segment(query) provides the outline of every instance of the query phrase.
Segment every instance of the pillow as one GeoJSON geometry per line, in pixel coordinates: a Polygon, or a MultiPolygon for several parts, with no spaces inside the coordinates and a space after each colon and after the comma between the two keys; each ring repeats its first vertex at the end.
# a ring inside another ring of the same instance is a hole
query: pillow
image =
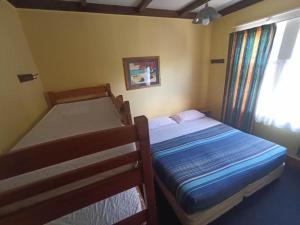
{"type": "Polygon", "coordinates": [[[150,119],[149,120],[149,129],[154,129],[164,126],[174,124],[176,124],[176,122],[172,119],[168,117],[164,116],[162,117],[158,117],[150,119]]]}
{"type": "Polygon", "coordinates": [[[170,117],[172,118],[178,123],[182,123],[182,122],[194,120],[199,119],[205,117],[205,114],[202,113],[196,110],[186,110],[188,111],[184,111],[176,114],[170,117]]]}

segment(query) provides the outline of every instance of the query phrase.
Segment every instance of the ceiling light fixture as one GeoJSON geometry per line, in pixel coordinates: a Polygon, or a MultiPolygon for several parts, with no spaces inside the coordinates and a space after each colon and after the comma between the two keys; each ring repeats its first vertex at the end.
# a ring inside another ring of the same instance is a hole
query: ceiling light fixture
{"type": "Polygon", "coordinates": [[[211,22],[221,17],[221,16],[217,11],[217,10],[212,7],[210,7],[209,8],[208,3],[206,3],[205,8],[199,11],[196,16],[193,20],[192,23],[194,24],[198,24],[207,25],[211,22]]]}

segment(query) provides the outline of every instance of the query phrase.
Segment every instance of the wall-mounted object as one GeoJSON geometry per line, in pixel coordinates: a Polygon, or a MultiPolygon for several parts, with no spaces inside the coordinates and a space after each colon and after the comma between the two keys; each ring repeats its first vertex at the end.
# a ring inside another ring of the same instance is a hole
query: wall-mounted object
{"type": "Polygon", "coordinates": [[[19,80],[21,83],[34,80],[35,79],[37,79],[38,74],[21,74],[17,75],[19,80]]]}
{"type": "Polygon", "coordinates": [[[211,64],[221,64],[225,63],[225,59],[211,59],[211,64]]]}
{"type": "Polygon", "coordinates": [[[156,86],[160,85],[160,80],[159,61],[159,57],[157,56],[154,56],[150,57],[139,57],[127,58],[123,58],[123,64],[125,77],[126,87],[127,90],[137,89],[142,88],[156,86]]]}

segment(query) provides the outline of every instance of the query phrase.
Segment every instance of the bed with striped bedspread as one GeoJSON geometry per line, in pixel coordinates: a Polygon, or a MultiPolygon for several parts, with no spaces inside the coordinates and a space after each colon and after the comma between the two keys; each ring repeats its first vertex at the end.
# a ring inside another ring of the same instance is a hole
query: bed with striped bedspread
{"type": "Polygon", "coordinates": [[[207,209],[223,201],[239,191],[249,184],[263,177],[281,165],[285,160],[287,150],[283,147],[266,140],[245,133],[223,124],[220,124],[215,126],[193,133],[171,139],[151,145],[154,167],[156,173],[160,179],[174,196],[179,204],[186,213],[190,214],[207,209]]]}

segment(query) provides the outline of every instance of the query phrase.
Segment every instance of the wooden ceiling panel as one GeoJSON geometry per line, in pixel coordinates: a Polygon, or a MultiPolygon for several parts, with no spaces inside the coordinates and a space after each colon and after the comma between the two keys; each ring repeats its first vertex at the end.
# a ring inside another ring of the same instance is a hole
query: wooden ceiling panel
{"type": "Polygon", "coordinates": [[[169,10],[177,11],[187,5],[191,3],[193,1],[191,0],[154,0],[149,4],[148,8],[162,9],[169,10]]]}
{"type": "Polygon", "coordinates": [[[264,0],[243,0],[241,1],[236,3],[230,6],[219,11],[219,13],[223,16],[227,15],[240,10],[242,9],[250,6],[263,1],[264,0]]]}
{"type": "MultiPolygon", "coordinates": [[[[210,0],[208,3],[210,4],[208,5],[214,8],[218,11],[230,6],[231,5],[232,5],[242,0],[225,0],[227,1],[221,0],[210,0]]],[[[198,12],[202,9],[203,9],[205,5],[202,5],[198,7],[191,11],[194,12],[198,12]]]]}
{"type": "MultiPolygon", "coordinates": [[[[140,5],[141,0],[86,0],[87,3],[103,4],[108,5],[114,5],[125,6],[134,7],[138,6],[139,3],[140,5]]],[[[81,0],[60,0],[63,1],[69,1],[74,2],[78,2],[81,0]]]]}
{"type": "Polygon", "coordinates": [[[208,0],[195,0],[193,1],[189,4],[184,7],[178,11],[179,16],[182,16],[198,7],[204,5],[210,1],[208,0]]]}

